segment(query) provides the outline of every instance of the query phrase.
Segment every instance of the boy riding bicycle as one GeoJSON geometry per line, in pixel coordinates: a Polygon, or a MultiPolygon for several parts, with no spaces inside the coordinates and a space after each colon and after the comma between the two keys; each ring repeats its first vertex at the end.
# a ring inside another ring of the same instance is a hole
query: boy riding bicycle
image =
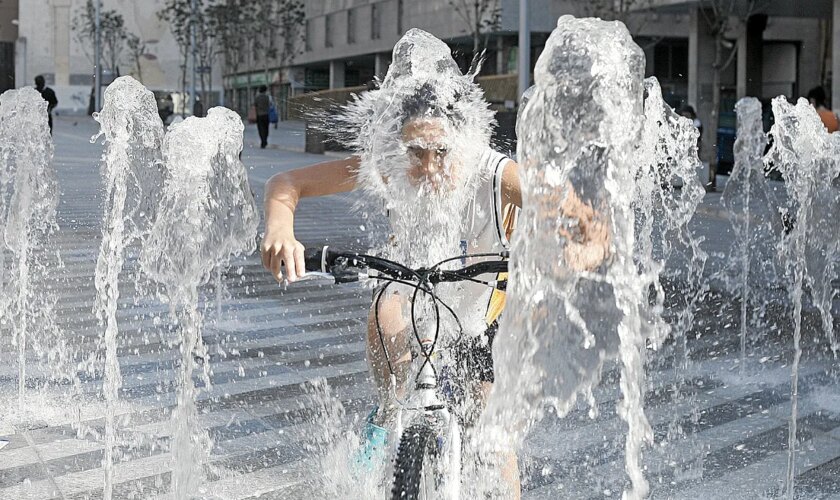
{"type": "MultiPolygon", "coordinates": [[[[517,210],[522,204],[517,163],[490,148],[492,114],[471,74],[462,75],[445,44],[421,30],[411,30],[395,45],[392,64],[380,89],[368,92],[349,105],[340,119],[356,132],[352,144],[357,154],[345,159],[330,161],[275,175],[267,182],[265,194],[265,235],[261,247],[262,262],[278,281],[294,282],[304,275],[304,247],[294,236],[294,213],[300,199],[359,190],[368,198],[385,205],[393,234],[384,250],[392,259],[418,267],[459,255],[501,252],[507,248],[517,210]]],[[[394,414],[393,394],[403,394],[411,357],[408,320],[405,311],[409,295],[395,291],[381,298],[369,314],[366,352],[370,367],[381,401],[365,435],[381,442],[382,428],[394,414]],[[392,369],[398,386],[391,388],[392,369]]],[[[458,345],[472,379],[468,381],[478,409],[493,382],[492,347],[495,323],[504,305],[503,293],[477,283],[467,283],[457,288],[457,313],[469,334],[458,345]]],[[[583,269],[595,268],[607,256],[608,236],[594,211],[572,194],[557,208],[560,215],[579,220],[579,233],[565,250],[566,264],[583,269]]],[[[502,469],[513,497],[519,497],[519,482],[515,456],[511,453],[502,469]]]]}

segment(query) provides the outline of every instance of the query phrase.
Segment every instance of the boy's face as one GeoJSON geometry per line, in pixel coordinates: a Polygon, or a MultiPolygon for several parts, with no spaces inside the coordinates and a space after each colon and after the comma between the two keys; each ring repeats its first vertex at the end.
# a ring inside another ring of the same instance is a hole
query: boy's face
{"type": "Polygon", "coordinates": [[[454,187],[455,182],[453,165],[449,158],[450,148],[446,139],[445,123],[440,119],[434,118],[419,118],[408,121],[402,128],[402,139],[407,151],[409,162],[409,168],[407,174],[409,182],[415,187],[428,186],[434,191],[438,191],[442,188],[446,189],[454,187]]]}

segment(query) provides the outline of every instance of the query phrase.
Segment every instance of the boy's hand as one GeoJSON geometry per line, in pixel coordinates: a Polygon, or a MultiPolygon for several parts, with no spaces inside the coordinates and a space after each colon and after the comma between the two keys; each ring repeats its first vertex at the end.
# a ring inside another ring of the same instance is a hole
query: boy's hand
{"type": "Polygon", "coordinates": [[[261,245],[261,255],[263,266],[270,271],[276,280],[282,284],[284,276],[281,270],[281,265],[285,267],[285,279],[291,283],[305,275],[304,252],[304,246],[296,240],[292,231],[274,230],[267,230],[261,245]]]}
{"type": "Polygon", "coordinates": [[[565,217],[577,219],[578,223],[574,235],[563,229],[558,232],[566,238],[567,242],[564,249],[565,264],[574,271],[592,271],[602,264],[609,256],[611,242],[609,224],[604,215],[595,210],[592,205],[581,200],[573,190],[569,190],[561,205],[561,210],[565,217]]]}

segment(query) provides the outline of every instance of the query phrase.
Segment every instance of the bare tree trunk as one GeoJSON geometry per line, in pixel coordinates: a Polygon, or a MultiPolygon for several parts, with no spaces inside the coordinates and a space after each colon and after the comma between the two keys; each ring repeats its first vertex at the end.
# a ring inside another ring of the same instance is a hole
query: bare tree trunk
{"type": "Polygon", "coordinates": [[[722,51],[723,33],[718,33],[715,37],[715,61],[713,65],[712,96],[712,108],[710,116],[711,123],[708,125],[711,131],[713,139],[713,146],[709,160],[709,179],[708,188],[711,192],[716,189],[716,180],[718,152],[717,135],[721,97],[721,71],[723,62],[722,59],[723,56],[722,51]]]}
{"type": "Polygon", "coordinates": [[[480,45],[480,40],[481,12],[481,8],[480,4],[481,0],[475,0],[474,5],[474,13],[475,17],[474,21],[473,38],[473,56],[474,60],[478,57],[480,45]]]}

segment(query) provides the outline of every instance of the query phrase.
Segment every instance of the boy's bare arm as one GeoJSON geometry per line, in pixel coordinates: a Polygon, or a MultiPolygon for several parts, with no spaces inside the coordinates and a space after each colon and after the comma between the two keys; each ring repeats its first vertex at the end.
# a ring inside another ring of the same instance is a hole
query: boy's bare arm
{"type": "Polygon", "coordinates": [[[286,267],[286,279],[292,282],[304,274],[303,247],[294,237],[294,213],[301,198],[329,195],[352,190],[356,183],[355,172],[358,167],[358,158],[354,156],[344,159],[325,162],[278,174],[267,180],[265,191],[265,233],[261,246],[262,263],[278,281],[282,281],[281,265],[286,267]]]}
{"type": "MultiPolygon", "coordinates": [[[[558,209],[567,217],[578,220],[576,235],[568,234],[566,230],[561,230],[561,234],[568,240],[564,250],[566,264],[572,269],[579,271],[591,271],[601,265],[609,255],[611,241],[609,220],[606,214],[601,213],[590,204],[581,200],[570,184],[569,190],[565,197],[560,201],[561,192],[558,192],[558,209]]],[[[511,161],[505,168],[502,175],[502,196],[503,206],[513,204],[521,208],[522,204],[521,184],[519,174],[519,165],[511,161]]],[[[545,215],[554,217],[550,213],[545,215]]]]}
{"type": "Polygon", "coordinates": [[[502,175],[502,185],[501,189],[502,205],[504,207],[511,204],[521,208],[522,204],[522,200],[520,176],[520,169],[518,164],[511,160],[504,168],[502,175]]]}

